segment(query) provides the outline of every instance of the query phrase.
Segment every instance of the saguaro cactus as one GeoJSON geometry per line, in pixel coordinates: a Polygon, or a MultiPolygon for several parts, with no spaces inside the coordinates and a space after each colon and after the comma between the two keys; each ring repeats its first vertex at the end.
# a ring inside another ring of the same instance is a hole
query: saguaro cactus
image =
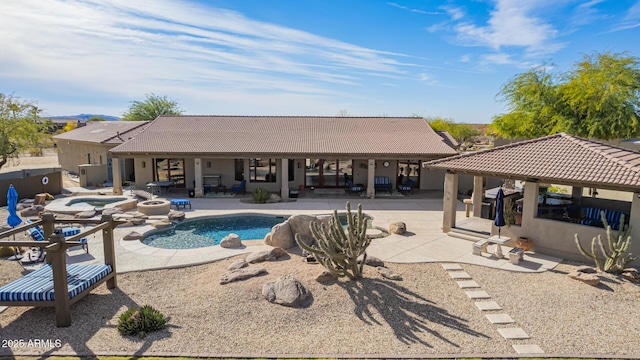
{"type": "Polygon", "coordinates": [[[346,202],[347,214],[347,228],[345,229],[340,222],[337,210],[335,210],[328,224],[315,221],[310,222],[310,229],[316,241],[317,246],[309,246],[300,240],[296,233],[296,241],[301,248],[313,254],[319,262],[329,271],[333,274],[339,277],[347,276],[352,279],[358,279],[362,277],[362,271],[366,258],[366,250],[372,240],[366,234],[366,220],[363,213],[361,204],[358,205],[358,211],[356,215],[351,214],[350,202],[346,202]],[[358,264],[358,256],[363,255],[362,261],[358,264]]]}
{"type": "Polygon", "coordinates": [[[575,234],[575,240],[578,247],[583,255],[594,260],[598,269],[607,273],[620,274],[627,266],[630,262],[634,261],[639,257],[632,257],[631,252],[625,256],[631,240],[630,231],[630,227],[624,228],[624,214],[620,219],[620,230],[616,237],[606,219],[605,213],[603,210],[601,217],[606,230],[608,248],[604,246],[600,235],[593,238],[591,246],[591,252],[588,252],[581,244],[579,240],[578,234],[575,234]],[[604,258],[601,258],[600,254],[597,249],[596,244],[597,243],[604,258]]]}

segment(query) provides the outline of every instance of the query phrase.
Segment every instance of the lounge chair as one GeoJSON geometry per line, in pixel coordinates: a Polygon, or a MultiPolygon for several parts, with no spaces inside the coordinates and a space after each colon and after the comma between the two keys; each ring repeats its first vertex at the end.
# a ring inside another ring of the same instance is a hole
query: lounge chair
{"type": "MultiPolygon", "coordinates": [[[[76,227],[66,227],[60,229],[61,233],[67,238],[76,235],[80,233],[80,228],[76,227]]],[[[82,238],[78,240],[83,244],[81,246],[86,253],[89,253],[88,245],[88,241],[86,237],[82,238]]]]}
{"type": "Polygon", "coordinates": [[[399,184],[398,187],[398,191],[402,192],[404,193],[409,192],[413,193],[413,188],[415,183],[414,180],[410,179],[406,182],[406,184],[405,185],[399,184]]]}
{"type": "Polygon", "coordinates": [[[244,195],[246,192],[246,180],[243,179],[239,184],[233,184],[231,188],[231,192],[235,194],[236,193],[241,193],[244,195]]]}
{"type": "MultiPolygon", "coordinates": [[[[44,232],[40,226],[35,226],[28,229],[26,230],[34,241],[44,241],[45,237],[44,232]]],[[[31,224],[33,222],[32,221],[28,219],[24,222],[27,224],[31,224]]]]}

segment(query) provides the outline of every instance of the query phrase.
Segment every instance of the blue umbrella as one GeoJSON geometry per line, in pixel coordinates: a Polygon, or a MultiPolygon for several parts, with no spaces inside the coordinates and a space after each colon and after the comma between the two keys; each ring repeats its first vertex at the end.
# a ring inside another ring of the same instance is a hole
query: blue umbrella
{"type": "Polygon", "coordinates": [[[505,196],[502,187],[498,190],[496,197],[496,214],[494,223],[498,228],[498,238],[500,238],[500,233],[501,227],[506,225],[504,217],[504,198],[505,196]]]}
{"type": "MultiPolygon", "coordinates": [[[[12,184],[9,187],[7,195],[7,203],[9,215],[7,219],[7,224],[13,228],[17,226],[22,222],[21,218],[17,214],[17,210],[18,194],[12,184]]],[[[14,246],[14,256],[10,260],[16,260],[21,259],[17,252],[14,246]]]]}

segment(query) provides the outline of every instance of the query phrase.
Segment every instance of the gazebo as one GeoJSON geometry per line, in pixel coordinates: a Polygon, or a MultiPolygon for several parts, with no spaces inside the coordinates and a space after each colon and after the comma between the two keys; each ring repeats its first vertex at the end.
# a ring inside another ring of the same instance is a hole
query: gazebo
{"type": "MultiPolygon", "coordinates": [[[[504,227],[502,231],[513,238],[526,237],[531,239],[537,252],[577,260],[585,260],[575,245],[574,234],[578,235],[584,245],[589,245],[593,237],[604,234],[604,228],[586,225],[580,218],[558,220],[539,216],[539,197],[541,184],[552,184],[572,186],[571,202],[579,214],[587,209],[607,210],[626,214],[631,231],[632,241],[628,250],[634,254],[640,253],[640,153],[608,144],[563,133],[514,143],[474,153],[464,154],[423,163],[424,168],[445,170],[443,231],[448,232],[456,227],[456,203],[458,199],[458,174],[465,174],[474,176],[473,205],[473,217],[481,217],[481,205],[485,191],[483,184],[484,178],[497,178],[507,180],[519,180],[523,182],[522,217],[521,224],[504,227]],[[592,196],[583,196],[583,188],[604,189],[628,193],[630,201],[603,199],[592,196]]],[[[497,232],[493,227],[491,234],[497,232]]]]}

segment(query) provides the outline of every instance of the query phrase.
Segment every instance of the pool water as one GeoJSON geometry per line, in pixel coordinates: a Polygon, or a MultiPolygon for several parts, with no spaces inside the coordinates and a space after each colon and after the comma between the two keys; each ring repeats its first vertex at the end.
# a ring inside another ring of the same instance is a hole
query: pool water
{"type": "Polygon", "coordinates": [[[245,215],[241,216],[208,218],[184,222],[179,224],[173,228],[154,232],[148,237],[141,241],[147,245],[159,248],[172,249],[185,249],[198,248],[218,245],[223,238],[231,233],[238,234],[242,240],[262,240],[271,230],[274,225],[284,222],[288,217],[261,216],[251,215],[245,215]]]}

